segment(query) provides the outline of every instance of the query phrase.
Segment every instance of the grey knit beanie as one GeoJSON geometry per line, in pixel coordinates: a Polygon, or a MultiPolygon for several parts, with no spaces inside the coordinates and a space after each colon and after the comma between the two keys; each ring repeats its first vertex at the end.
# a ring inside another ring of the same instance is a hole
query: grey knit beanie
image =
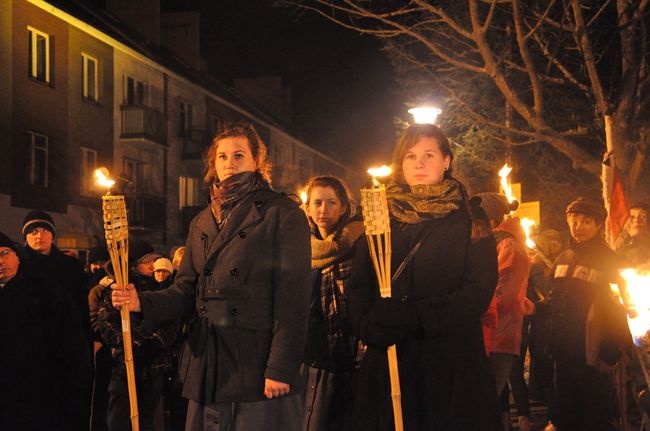
{"type": "Polygon", "coordinates": [[[503,216],[517,209],[519,205],[519,201],[514,200],[511,204],[505,195],[499,193],[489,192],[485,192],[483,193],[479,193],[475,195],[481,199],[481,205],[490,220],[499,223],[503,220],[503,216]]]}

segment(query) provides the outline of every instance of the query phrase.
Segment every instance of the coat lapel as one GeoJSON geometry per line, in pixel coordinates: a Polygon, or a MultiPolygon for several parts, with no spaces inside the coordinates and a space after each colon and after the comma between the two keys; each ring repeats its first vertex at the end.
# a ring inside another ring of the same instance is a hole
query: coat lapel
{"type": "Polygon", "coordinates": [[[256,193],[252,193],[245,197],[233,208],[221,230],[218,230],[211,212],[208,213],[217,235],[212,236],[207,232],[210,242],[209,248],[206,257],[206,265],[237,234],[251,225],[257,223],[261,220],[261,216],[258,210],[255,199],[256,193]]]}

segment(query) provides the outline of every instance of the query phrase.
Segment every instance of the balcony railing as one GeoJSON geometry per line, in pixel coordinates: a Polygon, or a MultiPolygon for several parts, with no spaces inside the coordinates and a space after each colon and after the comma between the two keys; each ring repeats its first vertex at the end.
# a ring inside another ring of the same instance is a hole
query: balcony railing
{"type": "Polygon", "coordinates": [[[183,151],[182,155],[183,159],[198,159],[202,158],[204,152],[208,147],[210,143],[206,131],[197,129],[191,129],[182,136],[183,144],[183,151]]]}
{"type": "Polygon", "coordinates": [[[127,204],[128,212],[128,218],[129,226],[134,227],[153,229],[165,229],[166,225],[166,198],[139,194],[129,199],[127,204]]]}
{"type": "Polygon", "coordinates": [[[121,138],[127,139],[130,138],[141,138],[150,140],[162,144],[166,144],[165,137],[165,128],[166,122],[164,114],[150,107],[142,105],[121,105],[122,119],[122,123],[121,138]]]}

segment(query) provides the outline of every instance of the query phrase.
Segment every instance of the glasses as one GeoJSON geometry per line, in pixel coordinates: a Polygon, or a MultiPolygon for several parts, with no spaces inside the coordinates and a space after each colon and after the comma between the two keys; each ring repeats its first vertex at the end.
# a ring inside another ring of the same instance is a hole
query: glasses
{"type": "Polygon", "coordinates": [[[4,250],[0,251],[0,258],[4,258],[8,256],[9,254],[14,252],[13,250],[9,249],[8,250],[4,250]]]}

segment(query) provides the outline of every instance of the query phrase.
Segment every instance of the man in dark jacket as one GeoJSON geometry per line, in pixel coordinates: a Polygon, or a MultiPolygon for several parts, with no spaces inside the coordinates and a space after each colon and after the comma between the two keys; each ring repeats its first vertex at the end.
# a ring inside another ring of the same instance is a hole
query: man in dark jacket
{"type": "MultiPolygon", "coordinates": [[[[71,299],[76,312],[71,318],[76,318],[83,329],[85,334],[89,351],[89,365],[92,370],[92,332],[90,326],[88,299],[88,292],[83,264],[77,259],[67,255],[60,251],[53,242],[56,234],[55,224],[51,216],[44,211],[34,210],[27,214],[23,222],[22,234],[26,243],[25,252],[27,258],[25,264],[29,265],[30,270],[34,271],[52,284],[56,284],[64,289],[71,299]]],[[[87,401],[82,410],[76,413],[77,416],[83,416],[89,424],[91,397],[91,380],[88,385],[87,401]]]]}
{"type": "Polygon", "coordinates": [[[566,208],[567,221],[572,237],[570,247],[558,256],[553,269],[552,300],[554,355],[556,366],[557,406],[556,424],[558,431],[616,430],[615,421],[617,414],[613,372],[625,345],[631,341],[623,308],[616,303],[610,295],[609,283],[622,283],[619,273],[620,261],[614,252],[608,248],[600,234],[606,215],[604,208],[598,202],[580,197],[566,208]]]}
{"type": "Polygon", "coordinates": [[[77,259],[61,252],[54,243],[56,232],[54,221],[48,213],[39,210],[35,210],[28,213],[23,222],[22,234],[26,243],[26,256],[31,268],[47,279],[55,282],[67,291],[77,310],[83,328],[89,340],[92,339],[89,319],[88,292],[83,264],[77,259]]]}
{"type": "Polygon", "coordinates": [[[43,278],[24,267],[17,253],[17,245],[0,232],[0,382],[0,430],[33,430],[76,431],[88,428],[87,417],[78,414],[86,409],[89,380],[91,373],[89,351],[77,311],[65,291],[50,280],[43,278]]]}

